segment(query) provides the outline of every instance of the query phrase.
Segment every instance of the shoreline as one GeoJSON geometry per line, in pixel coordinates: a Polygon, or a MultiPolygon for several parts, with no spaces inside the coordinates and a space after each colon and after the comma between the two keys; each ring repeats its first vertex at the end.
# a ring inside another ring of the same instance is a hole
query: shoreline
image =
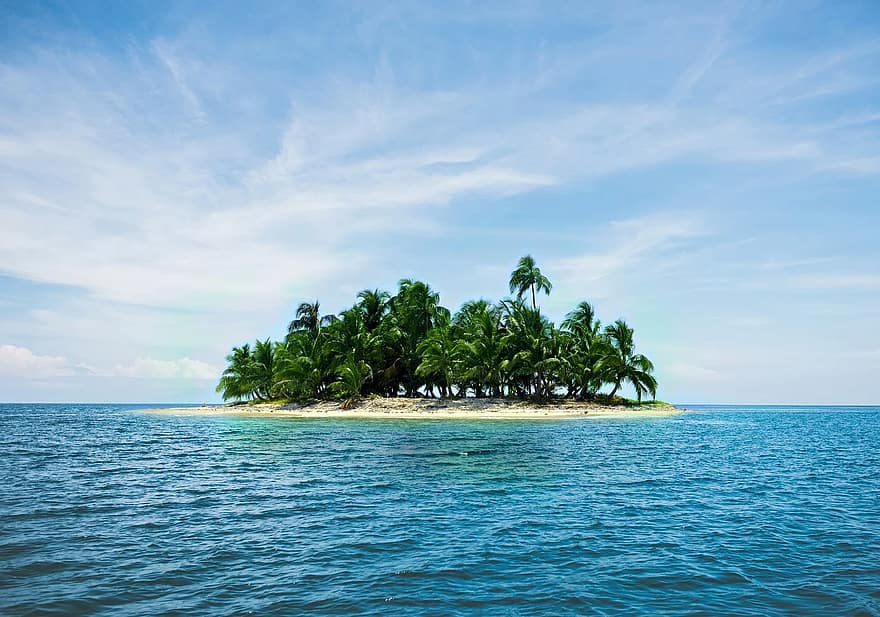
{"type": "Polygon", "coordinates": [[[181,415],[255,417],[385,419],[589,419],[666,417],[684,414],[686,410],[664,403],[648,403],[636,406],[616,405],[565,400],[542,403],[516,400],[487,398],[450,399],[410,398],[366,398],[351,409],[343,409],[339,401],[323,401],[305,404],[291,403],[261,403],[206,405],[195,407],[169,408],[146,408],[137,411],[145,413],[181,415]]]}

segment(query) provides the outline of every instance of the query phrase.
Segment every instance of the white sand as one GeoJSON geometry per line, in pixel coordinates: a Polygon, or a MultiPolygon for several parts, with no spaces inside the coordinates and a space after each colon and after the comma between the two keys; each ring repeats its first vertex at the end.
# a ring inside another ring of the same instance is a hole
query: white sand
{"type": "Polygon", "coordinates": [[[557,401],[540,405],[523,401],[513,401],[501,399],[457,399],[443,400],[419,398],[376,398],[362,400],[353,409],[343,409],[339,402],[328,401],[305,405],[296,404],[264,403],[206,406],[182,408],[147,409],[146,412],[194,415],[222,415],[264,417],[331,418],[457,419],[484,419],[639,418],[673,416],[685,411],[667,404],[649,404],[631,407],[572,401],[557,401]]]}

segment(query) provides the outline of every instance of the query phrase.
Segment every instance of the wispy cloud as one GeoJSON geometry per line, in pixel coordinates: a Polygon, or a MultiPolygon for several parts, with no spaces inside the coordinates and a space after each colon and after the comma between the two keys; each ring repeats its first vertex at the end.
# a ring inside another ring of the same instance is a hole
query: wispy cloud
{"type": "Polygon", "coordinates": [[[725,50],[727,31],[735,15],[722,14],[719,18],[718,23],[705,48],[697,57],[694,62],[689,65],[676,82],[669,97],[672,103],[677,103],[687,96],[695,86],[720,58],[725,50]]]}
{"type": "Polygon", "coordinates": [[[801,269],[834,261],[840,258],[830,257],[806,257],[808,258],[788,259],[770,259],[763,262],[758,265],[759,269],[767,271],[777,271],[784,270],[801,269]]]}
{"type": "Polygon", "coordinates": [[[158,360],[150,358],[137,358],[131,365],[117,365],[110,369],[94,369],[92,373],[98,376],[121,377],[127,377],[145,379],[187,379],[217,381],[221,371],[216,367],[206,363],[185,357],[180,359],[170,360],[158,360]]]}
{"type": "MultiPolygon", "coordinates": [[[[3,209],[8,238],[0,252],[4,272],[34,280],[78,285],[112,301],[199,306],[249,297],[278,303],[294,286],[307,287],[370,260],[353,241],[366,229],[378,234],[395,232],[393,210],[450,202],[470,195],[498,197],[680,160],[713,159],[720,162],[808,161],[817,168],[875,173],[875,157],[830,158],[828,145],[788,127],[686,108],[671,109],[662,103],[556,106],[551,113],[525,116],[493,115],[510,92],[474,84],[456,91],[403,89],[390,84],[349,84],[328,89],[318,106],[293,102],[290,121],[276,142],[259,147],[224,138],[219,118],[208,118],[181,67],[186,63],[168,41],[160,38],[152,47],[158,62],[151,66],[149,55],[139,57],[139,69],[125,85],[126,67],[98,61],[107,71],[94,71],[92,57],[42,55],[29,67],[3,67],[4,78],[16,85],[0,101],[6,121],[0,154],[5,168],[3,209]],[[213,122],[211,131],[186,129],[183,147],[172,107],[167,129],[142,119],[140,93],[148,83],[161,93],[181,95],[186,112],[213,122]],[[272,263],[275,276],[258,279],[251,274],[272,263]],[[335,218],[332,234],[321,233],[329,215],[335,218]],[[64,98],[40,96],[45,90],[65,92],[64,98]],[[47,124],[45,118],[67,116],[68,122],[47,124]],[[228,260],[229,246],[236,246],[236,260],[228,260]],[[113,92],[113,97],[94,97],[93,92],[113,92]]],[[[721,52],[721,42],[711,44],[706,61],[686,72],[684,86],[693,85],[721,52]]]]}
{"type": "Polygon", "coordinates": [[[857,273],[825,273],[807,274],[790,278],[789,283],[794,287],[804,289],[823,290],[880,290],[880,275],[869,273],[857,273]]]}
{"type": "Polygon", "coordinates": [[[596,250],[579,255],[562,257],[550,262],[549,267],[558,281],[557,288],[572,290],[589,290],[592,297],[603,298],[623,285],[633,285],[632,275],[649,263],[656,269],[659,260],[671,256],[676,257],[676,253],[694,240],[709,234],[709,229],[697,213],[665,213],[661,215],[652,214],[642,217],[613,222],[595,236],[602,238],[603,250],[596,250]]]}
{"type": "Polygon", "coordinates": [[[159,39],[153,42],[153,49],[156,56],[160,61],[168,70],[174,82],[177,86],[181,96],[192,115],[200,121],[204,121],[206,115],[202,108],[200,100],[190,86],[181,63],[172,50],[168,42],[161,39],[159,39]]]}
{"type": "Polygon", "coordinates": [[[121,377],[150,379],[216,380],[221,372],[218,368],[207,363],[191,359],[186,357],[172,360],[158,360],[151,358],[137,358],[132,364],[102,368],[94,367],[84,364],[75,364],[62,356],[40,355],[25,347],[6,344],[0,346],[0,376],[36,380],[59,377],[121,377]]]}
{"type": "MultiPolygon", "coordinates": [[[[803,196],[813,188],[872,186],[880,176],[876,104],[878,45],[875,32],[822,44],[806,39],[781,51],[759,39],[777,16],[771,8],[694,6],[682,11],[666,6],[559,7],[551,13],[529,3],[479,6],[334,8],[300,20],[299,5],[280,5],[264,16],[176,12],[148,35],[127,32],[107,43],[76,33],[63,48],[35,36],[0,64],[0,273],[77,292],[0,317],[0,339],[50,351],[46,357],[17,347],[15,363],[63,373],[85,362],[105,367],[93,374],[205,375],[222,362],[223,348],[243,336],[268,335],[296,297],[331,296],[331,304],[361,284],[391,284],[403,270],[443,277],[450,257],[471,265],[463,287],[511,253],[544,249],[556,290],[548,302],[560,310],[571,299],[636,297],[644,288],[673,295],[698,286],[723,306],[725,290],[877,290],[870,246],[856,269],[831,272],[816,246],[781,250],[760,243],[740,244],[784,220],[793,227],[818,207],[803,196]],[[130,349],[116,351],[120,331],[130,349]]],[[[847,253],[842,240],[828,254],[847,253]]],[[[506,265],[491,274],[503,282],[506,265]]]]}

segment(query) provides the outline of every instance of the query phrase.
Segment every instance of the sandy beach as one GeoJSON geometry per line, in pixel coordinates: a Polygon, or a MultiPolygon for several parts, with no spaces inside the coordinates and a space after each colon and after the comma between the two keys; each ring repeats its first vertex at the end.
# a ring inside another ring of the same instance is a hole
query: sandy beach
{"type": "Polygon", "coordinates": [[[685,410],[666,404],[649,404],[632,407],[573,401],[557,401],[545,404],[499,399],[450,399],[446,400],[419,398],[379,398],[363,400],[351,409],[343,409],[338,401],[327,401],[304,405],[293,403],[260,403],[229,405],[206,405],[197,407],[145,409],[144,412],[153,413],[191,415],[314,418],[384,418],[407,419],[579,419],[664,417],[682,414],[685,410]]]}

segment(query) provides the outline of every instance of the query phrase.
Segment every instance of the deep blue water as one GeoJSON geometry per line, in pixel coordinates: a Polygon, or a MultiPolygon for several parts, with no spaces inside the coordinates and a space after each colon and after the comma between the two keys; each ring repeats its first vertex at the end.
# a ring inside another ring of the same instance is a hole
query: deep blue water
{"type": "Polygon", "coordinates": [[[216,418],[140,414],[120,405],[0,405],[0,613],[144,615],[171,612],[208,615],[239,614],[575,615],[662,614],[796,615],[880,614],[880,408],[705,408],[681,417],[646,420],[503,421],[316,420],[216,418]]]}

